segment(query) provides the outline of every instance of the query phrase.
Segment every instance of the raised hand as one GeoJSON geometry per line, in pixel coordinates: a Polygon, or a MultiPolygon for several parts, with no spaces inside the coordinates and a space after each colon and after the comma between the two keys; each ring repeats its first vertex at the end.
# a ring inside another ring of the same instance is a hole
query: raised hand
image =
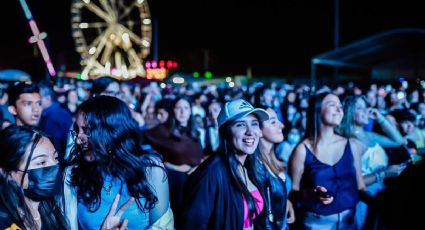
{"type": "Polygon", "coordinates": [[[121,220],[121,218],[126,209],[130,206],[134,199],[133,197],[131,198],[116,211],[120,198],[120,194],[117,194],[113,201],[106,217],[102,224],[101,229],[102,230],[123,230],[127,229],[128,221],[127,219],[123,220],[121,220]]]}

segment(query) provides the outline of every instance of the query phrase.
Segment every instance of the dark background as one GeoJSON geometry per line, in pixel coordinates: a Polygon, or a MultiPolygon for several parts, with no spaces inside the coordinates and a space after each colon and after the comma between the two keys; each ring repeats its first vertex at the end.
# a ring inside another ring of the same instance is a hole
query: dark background
{"type": "MultiPolygon", "coordinates": [[[[204,71],[204,52],[208,49],[209,69],[215,75],[224,75],[245,74],[249,66],[253,74],[259,76],[294,76],[307,75],[309,71],[310,57],[334,48],[334,1],[276,0],[264,0],[260,1],[244,0],[148,0],[152,16],[158,23],[158,35],[159,59],[176,60],[179,64],[178,72],[204,71]]],[[[419,1],[386,1],[340,0],[340,46],[389,29],[405,27],[425,28],[425,12],[419,1]]],[[[17,68],[25,71],[37,78],[47,75],[41,55],[38,51],[36,45],[28,44],[27,40],[31,33],[18,0],[4,0],[1,5],[0,20],[2,28],[0,43],[0,69],[17,68]]],[[[28,0],[28,4],[41,31],[48,32],[47,43],[55,68],[71,71],[79,71],[79,56],[74,50],[74,42],[71,36],[70,15],[71,0],[28,0]]]]}

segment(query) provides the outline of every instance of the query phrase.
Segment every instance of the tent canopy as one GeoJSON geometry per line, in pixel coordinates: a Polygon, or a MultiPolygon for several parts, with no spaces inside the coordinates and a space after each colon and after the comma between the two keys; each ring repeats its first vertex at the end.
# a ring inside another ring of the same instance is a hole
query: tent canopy
{"type": "Polygon", "coordinates": [[[312,70],[311,79],[315,83],[317,65],[325,65],[335,67],[340,67],[371,70],[375,67],[384,66],[388,68],[393,67],[401,67],[416,68],[419,66],[425,67],[425,29],[411,28],[401,28],[387,31],[368,37],[331,51],[319,54],[311,59],[312,70]]]}
{"type": "Polygon", "coordinates": [[[30,75],[27,73],[23,71],[14,69],[7,69],[5,70],[0,70],[0,81],[30,81],[31,79],[30,75]]]}

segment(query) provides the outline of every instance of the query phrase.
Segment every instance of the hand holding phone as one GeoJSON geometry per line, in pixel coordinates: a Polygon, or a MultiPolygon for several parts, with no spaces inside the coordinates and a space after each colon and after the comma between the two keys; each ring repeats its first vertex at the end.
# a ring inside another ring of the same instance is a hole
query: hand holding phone
{"type": "Polygon", "coordinates": [[[316,186],[315,191],[316,195],[321,198],[328,198],[332,197],[330,193],[329,193],[325,187],[321,186],[316,186]]]}
{"type": "Polygon", "coordinates": [[[330,198],[331,196],[328,191],[325,192],[321,190],[317,190],[317,192],[315,193],[317,193],[319,197],[324,198],[330,198]]]}

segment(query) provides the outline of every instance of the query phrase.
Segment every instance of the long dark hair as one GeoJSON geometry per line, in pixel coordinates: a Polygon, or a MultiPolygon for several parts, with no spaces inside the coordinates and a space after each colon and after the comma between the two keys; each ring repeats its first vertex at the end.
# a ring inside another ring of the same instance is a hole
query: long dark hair
{"type": "Polygon", "coordinates": [[[78,197],[94,211],[100,207],[101,199],[100,195],[104,180],[103,176],[105,172],[115,178],[118,178],[126,184],[129,192],[132,197],[136,198],[136,202],[140,210],[145,211],[151,210],[155,205],[158,199],[155,195],[151,186],[148,182],[147,174],[150,167],[162,167],[159,162],[163,162],[160,156],[153,151],[147,151],[142,148],[142,137],[136,121],[132,118],[131,113],[127,105],[122,101],[114,97],[106,96],[97,96],[82,103],[77,110],[77,114],[83,115],[88,125],[89,139],[89,143],[95,156],[95,161],[91,162],[84,160],[82,149],[77,144],[71,151],[71,157],[68,164],[75,165],[72,171],[71,184],[77,188],[78,197]],[[140,203],[140,198],[146,198],[145,206],[140,203]]]}
{"type": "MultiPolygon", "coordinates": [[[[0,157],[0,206],[9,216],[10,220],[22,229],[30,228],[31,229],[37,225],[25,201],[23,190],[14,180],[9,179],[10,173],[19,169],[19,164],[24,161],[25,154],[28,147],[30,147],[30,151],[34,151],[39,142],[42,137],[47,137],[30,127],[12,125],[0,132],[0,146],[2,146],[0,157]]],[[[56,201],[61,199],[60,193],[56,195],[58,196],[49,200],[41,201],[39,205],[39,212],[41,217],[43,229],[68,229],[68,225],[63,212],[56,201]]]]}
{"type": "Polygon", "coordinates": [[[188,121],[187,127],[181,127],[175,116],[174,112],[174,108],[175,108],[177,103],[181,100],[184,100],[188,102],[190,107],[190,111],[192,105],[191,101],[188,97],[184,96],[178,96],[172,101],[170,112],[167,120],[165,124],[166,126],[170,131],[171,136],[179,140],[183,133],[187,133],[191,138],[199,142],[198,135],[198,133],[194,124],[194,121],[192,113],[191,114],[188,121]]]}
{"type": "Polygon", "coordinates": [[[255,176],[256,175],[254,165],[247,162],[249,160],[248,156],[244,166],[237,158],[237,152],[235,148],[232,143],[231,126],[233,122],[227,122],[219,128],[219,135],[220,143],[217,152],[224,159],[226,166],[230,173],[231,179],[235,184],[235,187],[242,193],[248,204],[249,216],[252,221],[254,219],[254,215],[258,215],[256,208],[256,203],[254,198],[248,189],[244,182],[245,180],[241,176],[239,172],[238,166],[242,166],[246,168],[251,181],[256,187],[260,189],[259,184],[255,176]]]}
{"type": "Polygon", "coordinates": [[[309,99],[309,106],[307,110],[307,120],[306,131],[303,139],[308,139],[312,141],[313,152],[314,151],[316,151],[317,143],[321,130],[320,129],[322,104],[324,99],[327,95],[332,94],[331,92],[326,91],[317,94],[311,95],[309,99]]]}
{"type": "Polygon", "coordinates": [[[347,137],[345,138],[350,138],[355,136],[354,131],[355,120],[355,116],[356,104],[358,100],[364,100],[367,105],[365,98],[359,95],[350,95],[345,98],[343,102],[343,106],[344,116],[342,120],[340,125],[338,126],[336,131],[342,136],[347,137]]]}

